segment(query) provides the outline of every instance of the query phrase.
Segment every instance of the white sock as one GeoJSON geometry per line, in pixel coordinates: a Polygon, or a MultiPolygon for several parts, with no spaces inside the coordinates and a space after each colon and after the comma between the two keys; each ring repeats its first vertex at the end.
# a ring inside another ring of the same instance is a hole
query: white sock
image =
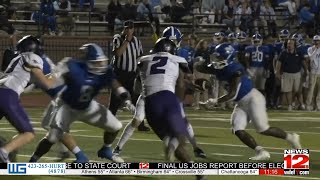
{"type": "Polygon", "coordinates": [[[289,141],[292,139],[292,134],[291,133],[287,133],[286,140],[289,141]]]}
{"type": "Polygon", "coordinates": [[[8,155],[8,153],[4,148],[0,148],[0,150],[4,153],[8,155]]]}
{"type": "Polygon", "coordinates": [[[136,127],[132,126],[132,122],[128,123],[123,132],[121,136],[119,141],[118,142],[117,147],[118,145],[119,149],[123,149],[122,148],[124,145],[129,139],[133,134],[134,130],[135,132],[135,128],[136,127]]]}
{"type": "Polygon", "coordinates": [[[113,145],[111,144],[104,144],[104,147],[111,147],[113,145]]]}
{"type": "Polygon", "coordinates": [[[69,150],[62,142],[58,142],[58,144],[57,144],[59,149],[59,153],[60,152],[64,153],[62,152],[68,152],[69,150]]]}
{"type": "Polygon", "coordinates": [[[179,144],[179,142],[177,138],[171,138],[169,142],[168,147],[172,148],[174,151],[176,150],[179,144]]]}
{"type": "Polygon", "coordinates": [[[187,128],[187,129],[189,136],[193,138],[194,136],[194,132],[191,124],[189,122],[187,128]]]}
{"type": "Polygon", "coordinates": [[[187,131],[188,132],[187,137],[188,139],[194,149],[197,148],[196,140],[195,140],[194,136],[194,132],[191,124],[189,123],[188,122],[187,131]]]}
{"type": "Polygon", "coordinates": [[[77,146],[72,150],[73,154],[76,154],[82,150],[77,146]]]}
{"type": "Polygon", "coordinates": [[[166,147],[168,147],[170,138],[169,136],[165,136],[163,139],[163,142],[166,147]]]}
{"type": "Polygon", "coordinates": [[[264,149],[260,146],[256,146],[258,147],[255,147],[255,151],[258,152],[264,149]]]}

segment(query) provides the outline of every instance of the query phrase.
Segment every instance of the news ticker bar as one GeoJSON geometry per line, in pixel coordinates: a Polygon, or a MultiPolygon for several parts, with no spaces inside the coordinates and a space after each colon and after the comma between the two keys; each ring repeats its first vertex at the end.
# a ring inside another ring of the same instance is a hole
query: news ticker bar
{"type": "Polygon", "coordinates": [[[309,169],[283,169],[280,167],[276,167],[276,165],[280,165],[281,163],[99,163],[93,162],[95,163],[16,163],[0,164],[0,175],[309,175],[309,169]],[[212,168],[217,166],[221,168],[212,168]]]}
{"type": "Polygon", "coordinates": [[[48,168],[79,169],[283,169],[284,163],[280,162],[270,163],[272,162],[259,162],[255,163],[251,162],[236,162],[220,163],[216,162],[208,163],[204,162],[198,163],[167,163],[165,162],[157,163],[109,163],[91,162],[86,163],[10,163],[8,164],[4,163],[0,163],[0,169],[7,169],[10,164],[25,164],[29,168],[48,168]]]}

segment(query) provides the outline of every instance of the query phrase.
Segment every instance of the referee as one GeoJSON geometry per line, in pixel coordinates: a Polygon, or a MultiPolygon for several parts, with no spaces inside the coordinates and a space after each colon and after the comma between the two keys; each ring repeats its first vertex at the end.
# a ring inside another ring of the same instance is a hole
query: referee
{"type": "MultiPolygon", "coordinates": [[[[134,35],[134,22],[130,20],[124,22],[124,29],[121,34],[114,35],[113,44],[113,52],[114,56],[113,60],[114,72],[116,75],[118,80],[130,93],[133,100],[136,101],[137,98],[134,93],[133,89],[134,81],[136,77],[137,63],[137,58],[143,54],[142,43],[134,35]]],[[[112,113],[116,116],[117,111],[121,104],[119,99],[113,91],[111,94],[110,104],[109,108],[112,113]]],[[[143,121],[138,128],[139,131],[148,131],[151,129],[144,125],[143,121]]]]}

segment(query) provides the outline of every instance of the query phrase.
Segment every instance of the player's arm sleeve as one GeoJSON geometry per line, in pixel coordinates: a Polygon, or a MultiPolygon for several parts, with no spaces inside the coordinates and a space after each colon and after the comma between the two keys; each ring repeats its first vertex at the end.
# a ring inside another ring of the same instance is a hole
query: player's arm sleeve
{"type": "Polygon", "coordinates": [[[235,100],[238,95],[239,90],[241,86],[241,78],[243,74],[244,73],[239,70],[234,73],[233,72],[232,78],[229,89],[228,94],[225,95],[218,98],[218,103],[220,103],[235,100]]]}

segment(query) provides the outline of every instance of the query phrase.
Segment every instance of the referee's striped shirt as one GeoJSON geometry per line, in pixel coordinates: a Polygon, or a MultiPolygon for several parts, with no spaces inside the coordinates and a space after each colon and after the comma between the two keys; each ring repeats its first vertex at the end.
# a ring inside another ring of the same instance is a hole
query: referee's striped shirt
{"type": "MultiPolygon", "coordinates": [[[[130,72],[135,72],[137,68],[137,58],[143,54],[142,44],[141,43],[134,35],[131,41],[127,43],[127,47],[123,54],[118,57],[119,56],[114,55],[114,61],[113,63],[115,68],[123,71],[130,72]]],[[[116,49],[119,48],[124,41],[124,37],[119,34],[115,34],[117,35],[114,35],[113,44],[113,51],[114,53],[116,49]]]]}

